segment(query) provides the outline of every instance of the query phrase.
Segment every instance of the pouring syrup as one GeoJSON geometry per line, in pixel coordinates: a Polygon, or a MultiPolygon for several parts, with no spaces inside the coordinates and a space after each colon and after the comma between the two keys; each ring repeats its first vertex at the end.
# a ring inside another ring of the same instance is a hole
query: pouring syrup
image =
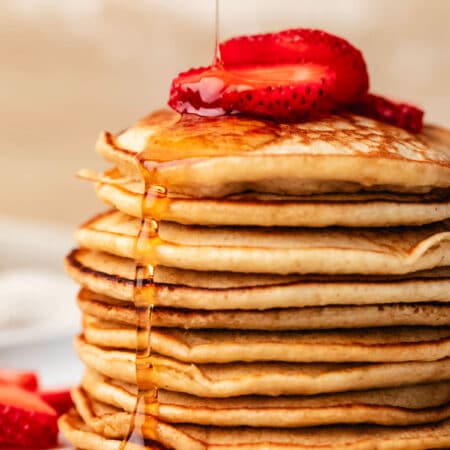
{"type": "MultiPolygon", "coordinates": [[[[137,391],[137,398],[127,435],[120,446],[120,450],[135,450],[137,446],[159,450],[165,448],[159,442],[158,429],[159,417],[158,388],[153,382],[152,350],[151,345],[152,314],[156,304],[156,293],[157,285],[154,279],[154,271],[158,263],[154,249],[158,244],[159,218],[164,210],[169,207],[170,201],[167,194],[167,188],[156,183],[158,176],[158,166],[148,166],[149,155],[144,151],[139,156],[139,166],[144,182],[145,189],[141,204],[142,217],[140,229],[136,242],[135,254],[139,255],[136,266],[134,289],[134,302],[136,310],[136,343],[135,364],[137,391]]],[[[219,4],[220,0],[216,0],[215,37],[215,60],[220,61],[219,45],[219,4]]]]}

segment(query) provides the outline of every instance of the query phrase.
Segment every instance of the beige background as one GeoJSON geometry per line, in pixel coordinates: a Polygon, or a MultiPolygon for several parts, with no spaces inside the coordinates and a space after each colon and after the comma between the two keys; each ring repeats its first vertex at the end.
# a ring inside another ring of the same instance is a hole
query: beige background
{"type": "MultiPolygon", "coordinates": [[[[103,166],[93,151],[93,144],[100,129],[120,130],[150,110],[165,104],[171,78],[178,72],[196,65],[206,64],[211,60],[214,40],[214,0],[0,0],[0,215],[75,225],[99,208],[89,185],[74,178],[74,174],[80,167],[99,168],[103,166]]],[[[221,26],[222,36],[267,31],[299,26],[318,27],[342,35],[364,50],[370,69],[373,91],[411,101],[423,106],[430,121],[450,126],[450,0],[222,0],[221,26]]]]}

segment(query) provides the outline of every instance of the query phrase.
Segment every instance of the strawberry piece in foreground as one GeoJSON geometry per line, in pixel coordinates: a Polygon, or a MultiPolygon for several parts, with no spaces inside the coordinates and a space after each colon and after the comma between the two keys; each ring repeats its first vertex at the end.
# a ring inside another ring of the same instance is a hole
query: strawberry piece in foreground
{"type": "Polygon", "coordinates": [[[43,391],[39,392],[39,395],[43,401],[45,401],[49,405],[56,411],[59,416],[69,411],[73,405],[70,390],[53,390],[49,391],[43,391]]]}
{"type": "Polygon", "coordinates": [[[365,61],[361,52],[344,39],[320,30],[300,29],[285,30],[280,32],[236,37],[221,43],[219,47],[221,62],[226,69],[233,69],[240,66],[255,65],[255,66],[312,63],[325,65],[333,69],[336,74],[336,83],[333,97],[336,102],[343,103],[349,103],[355,101],[367,92],[369,87],[369,79],[365,61]]]}
{"type": "Polygon", "coordinates": [[[287,65],[243,66],[229,70],[214,66],[206,68],[195,69],[181,74],[173,81],[169,103],[172,108],[182,113],[186,112],[209,116],[228,114],[243,113],[280,120],[307,120],[318,116],[322,113],[332,111],[336,106],[330,94],[335,90],[336,78],[334,71],[324,65],[306,63],[302,64],[287,65]]]}
{"type": "Polygon", "coordinates": [[[404,103],[397,103],[380,96],[372,94],[367,94],[359,101],[351,105],[349,109],[353,112],[373,118],[405,129],[412,132],[420,132],[423,127],[423,121],[424,111],[414,106],[404,103]]]}
{"type": "Polygon", "coordinates": [[[32,391],[36,391],[38,388],[38,379],[37,375],[33,372],[27,372],[10,369],[0,369],[0,385],[7,384],[11,384],[19,386],[27,390],[32,391]]]}
{"type": "Polygon", "coordinates": [[[36,394],[14,385],[0,385],[0,444],[14,444],[15,448],[25,447],[34,448],[48,448],[56,445],[58,432],[57,421],[57,415],[54,409],[49,406],[36,394]]]}

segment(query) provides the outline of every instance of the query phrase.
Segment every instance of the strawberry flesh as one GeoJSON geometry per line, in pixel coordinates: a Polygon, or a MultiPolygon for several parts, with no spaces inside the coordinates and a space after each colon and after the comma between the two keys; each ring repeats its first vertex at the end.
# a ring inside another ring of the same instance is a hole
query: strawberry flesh
{"type": "Polygon", "coordinates": [[[38,388],[38,379],[37,375],[33,372],[27,372],[10,369],[0,369],[0,385],[7,384],[11,384],[19,386],[27,390],[32,391],[36,391],[38,388]]]}
{"type": "Polygon", "coordinates": [[[232,38],[220,44],[218,55],[212,66],[195,69],[179,74],[173,81],[170,94],[169,105],[179,113],[194,113],[205,116],[215,116],[238,113],[284,121],[304,121],[315,119],[326,113],[341,111],[349,111],[377,119],[413,132],[419,132],[423,125],[423,111],[411,105],[393,102],[385,98],[368,93],[369,79],[366,64],[361,52],[345,40],[320,30],[304,29],[293,29],[280,32],[232,38]]]}
{"type": "Polygon", "coordinates": [[[217,115],[243,113],[280,120],[308,120],[335,109],[340,106],[354,102],[367,92],[369,83],[366,66],[361,52],[342,39],[319,30],[295,29],[281,32],[235,38],[224,42],[219,47],[220,59],[216,60],[212,66],[192,70],[180,74],[172,83],[169,105],[179,112],[196,113],[202,115],[217,115]]]}
{"type": "Polygon", "coordinates": [[[412,132],[420,132],[423,127],[423,121],[424,111],[412,105],[404,103],[397,103],[380,96],[372,94],[366,94],[363,98],[349,107],[352,112],[379,120],[405,129],[412,132]]]}
{"type": "Polygon", "coordinates": [[[50,391],[43,391],[39,392],[39,395],[43,401],[45,401],[49,405],[56,411],[59,416],[69,411],[73,405],[70,390],[54,390],[50,391]]]}
{"type": "Polygon", "coordinates": [[[36,394],[26,390],[17,385],[0,385],[0,444],[14,444],[15,448],[29,447],[30,448],[48,448],[56,445],[58,432],[57,421],[57,415],[54,409],[48,405],[36,394]]]}
{"type": "Polygon", "coordinates": [[[346,103],[354,101],[367,92],[369,85],[369,79],[366,64],[362,53],[346,40],[320,30],[308,29],[292,29],[279,32],[237,37],[228,40],[220,44],[219,48],[221,61],[225,68],[234,68],[243,65],[261,65],[314,63],[326,65],[332,68],[336,74],[336,82],[333,94],[335,101],[341,103],[346,103]]]}
{"type": "Polygon", "coordinates": [[[173,82],[169,104],[173,108],[179,112],[192,112],[204,115],[216,115],[240,113],[245,113],[263,117],[268,117],[278,120],[303,120],[318,116],[321,113],[330,111],[335,107],[335,103],[331,96],[336,81],[335,72],[325,65],[307,63],[303,64],[292,64],[256,66],[242,66],[230,69],[214,66],[193,70],[179,75],[173,82]]]}

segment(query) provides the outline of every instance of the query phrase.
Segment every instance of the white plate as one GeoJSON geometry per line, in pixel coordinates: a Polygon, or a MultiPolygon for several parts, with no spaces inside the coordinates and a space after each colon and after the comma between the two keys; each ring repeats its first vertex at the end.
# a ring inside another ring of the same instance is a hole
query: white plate
{"type": "MultiPolygon", "coordinates": [[[[72,338],[80,328],[80,315],[76,306],[75,296],[78,288],[65,274],[63,268],[64,256],[73,245],[72,230],[52,225],[22,222],[0,218],[0,367],[11,367],[27,370],[33,370],[38,373],[42,389],[65,388],[76,385],[81,377],[82,367],[72,346],[72,338]]],[[[74,448],[60,433],[58,450],[73,450],[74,448]]]]}
{"type": "Polygon", "coordinates": [[[13,268],[5,271],[0,271],[0,290],[2,297],[0,304],[0,348],[47,340],[75,334],[79,326],[80,315],[77,309],[75,300],[77,288],[65,275],[50,268],[13,268]]]}
{"type": "Polygon", "coordinates": [[[72,245],[72,230],[52,225],[22,222],[14,220],[0,219],[0,290],[1,294],[0,309],[0,348],[8,347],[53,339],[64,336],[74,335],[79,328],[80,315],[77,309],[75,298],[78,287],[64,274],[63,267],[64,256],[72,245]]]}

